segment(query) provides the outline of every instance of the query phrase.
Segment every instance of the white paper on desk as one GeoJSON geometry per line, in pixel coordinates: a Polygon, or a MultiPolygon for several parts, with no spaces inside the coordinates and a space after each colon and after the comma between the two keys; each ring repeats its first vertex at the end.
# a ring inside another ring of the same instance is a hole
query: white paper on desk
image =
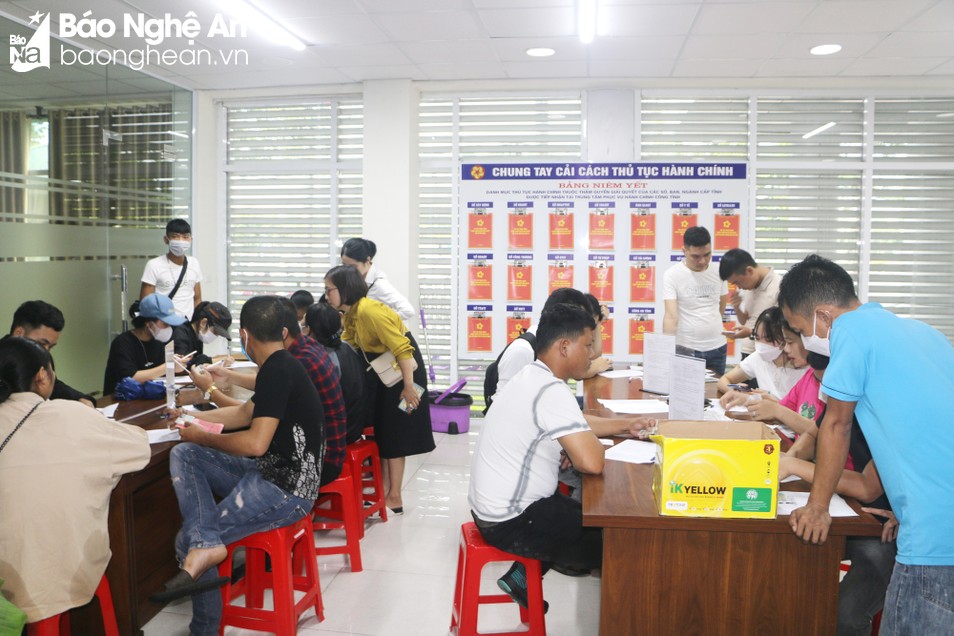
{"type": "Polygon", "coordinates": [[[97,409],[106,417],[110,419],[114,419],[116,411],[119,405],[118,402],[102,408],[97,409]]]}
{"type": "Polygon", "coordinates": [[[786,483],[790,482],[799,481],[800,479],[801,478],[794,474],[780,480],[780,483],[786,483]]]}
{"type": "Polygon", "coordinates": [[[184,375],[180,376],[176,376],[174,380],[174,385],[184,385],[192,383],[192,378],[188,375],[184,375]]]}
{"type": "Polygon", "coordinates": [[[598,401],[605,407],[618,414],[659,414],[668,412],[668,405],[662,400],[655,399],[637,400],[609,399],[599,399],[598,401]]]}
{"type": "Polygon", "coordinates": [[[674,355],[672,362],[672,374],[670,379],[671,385],[669,397],[669,419],[684,420],[703,420],[705,404],[705,389],[704,384],[705,370],[705,361],[700,358],[678,355],[674,355]]]}
{"type": "Polygon", "coordinates": [[[598,375],[609,379],[626,378],[640,378],[643,376],[643,372],[641,368],[635,369],[621,369],[602,372],[598,375]]]}
{"type": "Polygon", "coordinates": [[[670,381],[673,359],[675,355],[675,336],[655,333],[645,333],[644,337],[643,382],[643,391],[666,394],[670,393],[670,381]]]}
{"type": "Polygon", "coordinates": [[[254,368],[258,366],[252,361],[235,361],[229,368],[235,369],[238,368],[254,368]]]}
{"type": "Polygon", "coordinates": [[[654,442],[631,440],[626,440],[605,451],[605,459],[630,463],[643,464],[654,463],[656,458],[657,446],[654,442]]]}
{"type": "Polygon", "coordinates": [[[150,444],[154,444],[166,442],[177,441],[181,439],[180,434],[178,429],[172,429],[162,428],[160,429],[147,430],[148,439],[150,444]]]}
{"type": "MultiPolygon", "coordinates": [[[[789,515],[797,508],[805,506],[808,502],[809,492],[779,491],[777,511],[777,515],[789,515]]],[[[829,513],[831,517],[849,517],[858,516],[841,496],[833,494],[829,508],[829,513]]]]}

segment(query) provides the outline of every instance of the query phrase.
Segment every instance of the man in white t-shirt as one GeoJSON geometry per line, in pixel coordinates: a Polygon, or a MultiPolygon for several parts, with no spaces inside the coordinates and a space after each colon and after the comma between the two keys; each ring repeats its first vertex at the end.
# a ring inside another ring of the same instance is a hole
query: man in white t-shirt
{"type": "MultiPolygon", "coordinates": [[[[600,529],[582,527],[582,504],[556,492],[561,463],[570,463],[582,473],[601,474],[604,463],[604,448],[586,422],[566,381],[571,378],[581,378],[588,368],[594,340],[595,320],[582,308],[558,303],[541,315],[536,334],[537,359],[525,367],[498,393],[483,422],[473,458],[468,500],[476,523],[486,541],[501,550],[543,561],[544,572],[554,565],[585,571],[601,566],[602,538],[600,529]]],[[[526,581],[524,567],[516,562],[497,584],[526,608],[526,581]]]]}
{"type": "Polygon", "coordinates": [[[720,376],[724,375],[727,345],[723,330],[722,317],[727,303],[728,291],[727,284],[720,279],[717,266],[711,262],[712,253],[710,233],[703,227],[691,227],[684,234],[683,261],[669,268],[664,274],[663,283],[664,314],[663,331],[676,336],[677,353],[694,356],[706,360],[706,366],[720,376]]]}
{"type": "Polygon", "coordinates": [[[193,309],[202,301],[201,288],[202,272],[198,259],[186,257],[192,245],[191,225],[183,219],[173,219],[167,224],[164,241],[168,248],[168,253],[147,261],[141,281],[140,300],[154,292],[166,295],[171,297],[177,313],[191,320],[193,309]]]}
{"type": "Polygon", "coordinates": [[[763,311],[776,305],[781,277],[772,267],[758,265],[752,256],[744,250],[736,248],[728,251],[722,257],[719,264],[719,274],[721,279],[735,286],[741,291],[731,296],[728,302],[734,307],[737,321],[741,326],[735,329],[732,335],[726,334],[728,338],[742,340],[740,349],[743,359],[755,351],[754,341],[750,339],[757,319],[763,311]]]}

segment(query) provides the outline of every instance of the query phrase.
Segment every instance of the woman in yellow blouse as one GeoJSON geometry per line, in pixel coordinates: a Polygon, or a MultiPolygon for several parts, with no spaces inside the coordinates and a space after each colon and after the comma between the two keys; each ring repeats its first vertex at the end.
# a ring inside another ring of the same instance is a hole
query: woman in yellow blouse
{"type": "Polygon", "coordinates": [[[385,460],[387,481],[386,505],[396,514],[403,514],[402,485],[406,456],[430,452],[435,448],[431,427],[430,411],[426,400],[427,380],[424,362],[414,339],[398,314],[385,304],[367,297],[368,286],[360,273],[352,266],[338,266],[330,270],[324,279],[326,299],[331,306],[344,313],[342,340],[358,348],[369,361],[390,350],[402,370],[403,381],[386,388],[373,369],[368,369],[366,377],[367,394],[370,400],[375,436],[381,457],[385,460]],[[402,399],[407,403],[406,411],[398,407],[402,399]],[[423,389],[423,400],[417,391],[423,389]],[[412,360],[417,363],[416,371],[412,360]]]}

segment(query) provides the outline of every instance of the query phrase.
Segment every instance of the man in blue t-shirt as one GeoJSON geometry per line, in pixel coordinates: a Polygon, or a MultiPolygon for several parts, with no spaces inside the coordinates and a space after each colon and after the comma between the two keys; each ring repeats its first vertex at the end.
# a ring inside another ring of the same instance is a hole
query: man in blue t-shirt
{"type": "Polygon", "coordinates": [[[850,275],[837,264],[813,254],[792,268],[781,284],[779,304],[787,321],[802,337],[806,349],[832,357],[821,388],[828,397],[827,410],[819,432],[816,474],[807,506],[795,510],[790,518],[794,533],[807,542],[824,543],[830,526],[829,502],[843,468],[849,445],[852,416],[856,415],[870,447],[887,494],[899,522],[897,559],[885,600],[882,630],[886,633],[924,634],[949,633],[954,621],[954,498],[950,497],[948,476],[954,461],[954,426],[951,422],[949,399],[954,392],[954,348],[945,336],[923,322],[899,318],[876,303],[859,303],[850,275]]]}

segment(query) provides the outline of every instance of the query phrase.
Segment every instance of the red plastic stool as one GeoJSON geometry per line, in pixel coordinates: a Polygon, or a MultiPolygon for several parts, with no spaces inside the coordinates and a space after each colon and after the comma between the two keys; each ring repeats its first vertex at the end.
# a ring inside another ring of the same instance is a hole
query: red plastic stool
{"type": "Polygon", "coordinates": [[[334,546],[315,546],[316,555],[348,554],[352,573],[362,571],[362,565],[359,541],[363,530],[363,522],[355,492],[355,482],[350,466],[346,463],[337,479],[322,487],[313,510],[314,524],[315,530],[336,529],[345,529],[345,544],[334,546]],[[318,517],[336,520],[332,522],[317,521],[318,517]],[[321,507],[327,502],[331,507],[321,507]]]}
{"type": "Polygon", "coordinates": [[[515,632],[494,632],[494,636],[507,636],[520,635],[545,636],[546,630],[544,613],[541,568],[540,561],[514,555],[495,548],[485,542],[476,525],[472,522],[462,524],[454,603],[450,631],[460,636],[471,636],[479,634],[477,627],[479,605],[484,604],[509,603],[513,602],[509,595],[480,595],[481,572],[486,564],[499,561],[510,562],[516,561],[522,563],[526,569],[528,589],[528,608],[520,608],[521,622],[528,624],[528,630],[515,632]]]}
{"type": "MultiPolygon", "coordinates": [[[[119,632],[112,598],[107,578],[104,573],[94,593],[99,602],[104,626],[104,632],[106,636],[119,636],[119,632]]],[[[57,636],[70,634],[70,625],[68,611],[27,625],[27,636],[57,636]]]]}
{"type": "Polygon", "coordinates": [[[260,631],[272,632],[280,636],[290,636],[296,633],[298,620],[308,607],[314,607],[319,622],[324,619],[311,519],[308,515],[291,525],[250,535],[229,545],[227,558],[219,567],[220,575],[231,576],[233,555],[236,548],[244,547],[246,555],[246,576],[235,584],[227,584],[222,588],[223,608],[219,634],[223,634],[227,625],[260,631]],[[273,589],[273,609],[263,609],[265,588],[273,589]],[[233,599],[245,594],[245,606],[231,604],[233,599]],[[270,556],[272,572],[266,572],[265,554],[270,556]],[[300,575],[300,569],[292,567],[293,561],[304,565],[305,575],[300,575]],[[304,592],[304,596],[295,602],[295,591],[304,592]]]}
{"type": "Polygon", "coordinates": [[[364,537],[364,521],[373,514],[378,513],[383,521],[387,521],[387,513],[381,468],[380,457],[377,444],[371,440],[360,440],[347,446],[347,462],[350,466],[353,475],[356,498],[360,515],[360,538],[364,537]],[[371,493],[364,493],[365,488],[373,489],[371,493]]]}

